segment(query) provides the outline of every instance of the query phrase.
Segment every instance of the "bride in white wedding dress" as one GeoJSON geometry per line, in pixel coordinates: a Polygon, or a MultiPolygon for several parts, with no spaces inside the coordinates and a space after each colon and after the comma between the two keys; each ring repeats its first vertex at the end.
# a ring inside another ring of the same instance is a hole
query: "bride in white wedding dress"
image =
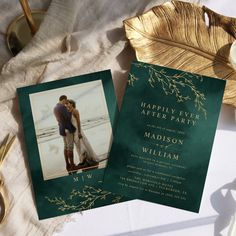
{"type": "Polygon", "coordinates": [[[82,129],[81,130],[80,116],[79,112],[76,108],[76,102],[72,100],[68,100],[66,105],[68,110],[72,113],[72,116],[71,121],[74,126],[76,130],[74,134],[74,140],[77,152],[79,156],[80,162],[78,165],[81,169],[84,168],[94,167],[94,168],[98,167],[97,155],[96,155],[91,146],[82,129]]]}

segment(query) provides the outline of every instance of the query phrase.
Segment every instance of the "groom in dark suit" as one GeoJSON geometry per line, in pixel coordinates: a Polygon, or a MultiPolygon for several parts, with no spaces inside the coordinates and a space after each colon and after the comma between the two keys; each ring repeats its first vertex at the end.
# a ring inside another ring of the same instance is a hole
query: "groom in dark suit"
{"type": "Polygon", "coordinates": [[[74,162],[74,157],[73,153],[74,145],[74,133],[76,129],[71,122],[71,118],[72,114],[67,109],[65,105],[67,101],[67,95],[63,95],[59,97],[59,101],[57,104],[54,109],[54,114],[58,122],[60,135],[63,137],[64,145],[64,155],[66,164],[66,168],[68,172],[78,170],[78,169],[74,162]]]}

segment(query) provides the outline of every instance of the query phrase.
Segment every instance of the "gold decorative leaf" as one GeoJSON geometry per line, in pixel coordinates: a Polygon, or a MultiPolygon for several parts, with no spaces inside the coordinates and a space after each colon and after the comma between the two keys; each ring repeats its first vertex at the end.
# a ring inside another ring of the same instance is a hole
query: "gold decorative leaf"
{"type": "Polygon", "coordinates": [[[10,134],[8,134],[4,139],[1,144],[0,147],[0,168],[7,154],[11,148],[15,140],[16,136],[10,137],[10,134]]]}
{"type": "Polygon", "coordinates": [[[223,103],[232,105],[236,108],[236,78],[236,72],[230,64],[229,57],[230,47],[235,40],[236,32],[236,19],[224,16],[216,13],[204,6],[201,7],[197,5],[185,2],[177,1],[163,3],[163,5],[157,6],[140,16],[131,18],[124,21],[126,35],[135,51],[137,60],[153,64],[157,64],[173,68],[227,80],[223,103]]]}

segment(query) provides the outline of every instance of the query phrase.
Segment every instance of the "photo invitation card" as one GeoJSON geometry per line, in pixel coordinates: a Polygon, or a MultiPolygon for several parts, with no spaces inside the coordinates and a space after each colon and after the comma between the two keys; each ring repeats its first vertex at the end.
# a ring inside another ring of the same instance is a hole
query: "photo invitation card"
{"type": "Polygon", "coordinates": [[[107,167],[105,171],[103,189],[136,199],[140,199],[162,204],[195,212],[199,212],[200,205],[212,147],[226,81],[168,68],[139,62],[133,62],[131,69],[115,135],[107,167]]]}
{"type": "Polygon", "coordinates": [[[39,219],[47,218],[73,212],[81,211],[97,207],[120,202],[125,200],[125,198],[107,191],[101,190],[104,169],[106,165],[113,137],[114,128],[116,124],[117,109],[116,98],[110,71],[103,71],[95,73],[21,88],[17,90],[22,117],[26,147],[28,155],[29,164],[39,219]]]}

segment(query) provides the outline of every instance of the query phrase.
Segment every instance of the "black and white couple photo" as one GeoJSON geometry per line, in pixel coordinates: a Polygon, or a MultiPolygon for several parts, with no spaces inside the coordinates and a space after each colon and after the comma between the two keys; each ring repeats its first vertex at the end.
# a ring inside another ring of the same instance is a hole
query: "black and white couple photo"
{"type": "Polygon", "coordinates": [[[66,168],[69,174],[74,173],[80,169],[85,169],[98,168],[99,163],[97,159],[96,155],[93,150],[81,127],[80,116],[78,109],[76,108],[76,104],[74,100],[68,99],[66,95],[61,95],[57,104],[54,109],[54,114],[58,123],[59,128],[59,132],[63,139],[64,143],[64,156],[65,160],[66,168]],[[74,160],[74,145],[76,150],[80,161],[77,165],[74,160]]]}

